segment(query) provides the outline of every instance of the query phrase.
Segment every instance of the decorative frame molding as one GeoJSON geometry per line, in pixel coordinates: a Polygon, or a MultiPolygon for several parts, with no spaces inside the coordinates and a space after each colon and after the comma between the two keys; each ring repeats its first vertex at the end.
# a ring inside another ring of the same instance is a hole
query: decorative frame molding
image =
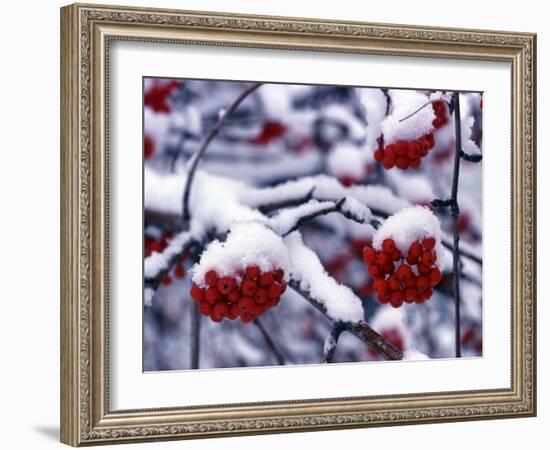
{"type": "Polygon", "coordinates": [[[75,4],[61,9],[61,358],[61,441],[74,446],[135,441],[320,430],[328,429],[528,416],[536,415],[536,174],[535,159],[536,95],[536,38],[535,34],[364,23],[75,4]],[[113,40],[129,40],[353,53],[510,62],[512,70],[512,385],[509,389],[295,401],[131,411],[110,411],[108,393],[108,194],[108,132],[107,101],[109,43],[113,40]]]}

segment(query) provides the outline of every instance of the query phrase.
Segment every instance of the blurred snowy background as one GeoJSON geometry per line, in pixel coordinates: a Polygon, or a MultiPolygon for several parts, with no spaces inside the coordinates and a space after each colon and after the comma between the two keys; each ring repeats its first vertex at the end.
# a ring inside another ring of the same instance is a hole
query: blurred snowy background
{"type": "MultiPolygon", "coordinates": [[[[448,94],[440,92],[312,85],[264,84],[244,100],[230,116],[209,146],[199,168],[210,175],[233,179],[255,188],[263,188],[312,176],[327,175],[338,180],[343,187],[364,189],[372,212],[381,219],[412,205],[429,205],[434,198],[448,198],[450,194],[454,156],[454,131],[452,119],[433,130],[435,145],[417,169],[384,168],[374,157],[381,135],[389,136],[398,133],[404,139],[418,127],[431,127],[433,114],[426,119],[421,111],[404,123],[398,121],[433,98],[449,99],[448,94]]],[[[187,164],[223,112],[251,83],[219,81],[144,79],[144,150],[145,162],[144,257],[165,249],[181,223],[181,210],[163,198],[166,187],[184,183],[187,164]]],[[[423,304],[404,304],[398,308],[377,302],[361,253],[365,245],[371,241],[374,231],[371,225],[354,223],[337,214],[329,214],[308,222],[300,228],[304,241],[319,257],[326,271],[339,282],[351,288],[362,303],[364,318],[375,330],[397,347],[433,358],[455,357],[451,251],[446,247],[442,282],[435,287],[432,298],[423,304]]],[[[316,364],[322,361],[325,338],[330,334],[331,324],[322,314],[291,289],[287,289],[278,305],[261,315],[263,328],[237,320],[215,323],[207,317],[201,317],[198,368],[243,367],[283,364],[316,364]],[[266,333],[277,349],[278,357],[266,339],[266,333]]],[[[192,257],[187,254],[160,283],[152,299],[145,295],[144,324],[144,371],[191,369],[191,330],[193,302],[190,297],[192,257]]],[[[461,244],[461,346],[463,356],[480,356],[482,352],[482,164],[462,161],[458,197],[461,210],[459,225],[461,244]]],[[[482,98],[480,93],[460,93],[464,150],[482,151],[482,98]]],[[[381,357],[353,335],[342,333],[332,362],[380,361],[381,357]]],[[[441,222],[442,240],[452,244],[451,218],[447,208],[431,208],[441,222]]],[[[201,182],[196,188],[208,191],[208,183],[201,182]]],[[[169,198],[182,196],[180,187],[169,198]]]]}

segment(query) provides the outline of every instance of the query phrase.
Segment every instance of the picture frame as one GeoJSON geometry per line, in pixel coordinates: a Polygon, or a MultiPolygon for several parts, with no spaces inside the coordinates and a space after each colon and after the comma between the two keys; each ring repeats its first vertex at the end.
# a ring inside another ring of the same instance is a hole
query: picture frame
{"type": "Polygon", "coordinates": [[[441,28],[203,12],[75,4],[61,8],[61,441],[73,446],[275,433],[534,416],[536,409],[536,35],[528,33],[441,28]],[[110,185],[113,175],[109,149],[110,117],[109,112],[111,44],[118,41],[152,43],[164,45],[204,45],[233,48],[275,49],[287,51],[414,58],[418,60],[467,61],[471,64],[488,61],[508,63],[511,71],[511,146],[509,153],[511,159],[510,256],[510,387],[381,395],[256,401],[114,410],[110,405],[112,394],[111,375],[109,290],[113,280],[110,268],[110,185]]]}

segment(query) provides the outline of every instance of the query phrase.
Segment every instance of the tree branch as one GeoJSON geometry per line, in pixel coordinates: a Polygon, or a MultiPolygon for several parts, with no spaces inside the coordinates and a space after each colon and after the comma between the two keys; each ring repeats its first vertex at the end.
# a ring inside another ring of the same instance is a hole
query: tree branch
{"type": "Polygon", "coordinates": [[[191,319],[190,330],[191,337],[190,342],[190,369],[198,369],[200,361],[200,338],[201,320],[201,316],[198,303],[192,300],[191,310],[190,321],[191,319]]]}
{"type": "Polygon", "coordinates": [[[189,205],[189,198],[192,184],[197,167],[209,144],[219,132],[226,119],[233,113],[246,97],[260,87],[264,83],[254,83],[242,92],[221,116],[216,124],[208,134],[200,147],[191,160],[185,185],[182,202],[182,216],[185,221],[190,220],[189,205]]]}
{"type": "Polygon", "coordinates": [[[282,234],[283,237],[287,236],[298,229],[304,224],[320,216],[335,212],[339,213],[350,220],[363,224],[368,223],[376,229],[380,227],[380,222],[374,218],[367,221],[363,220],[355,215],[350,211],[343,208],[346,201],[346,197],[334,202],[334,204],[300,217],[293,226],[282,234]]]}
{"type": "Polygon", "coordinates": [[[347,331],[366,343],[375,351],[380,354],[385,358],[389,360],[401,360],[403,357],[403,352],[398,349],[392,344],[386,340],[374,330],[370,326],[368,323],[362,320],[357,322],[348,322],[336,321],[329,316],[324,305],[300,288],[300,283],[294,280],[290,280],[289,286],[323,314],[333,325],[342,329],[342,331],[347,331]]]}
{"type": "Polygon", "coordinates": [[[268,346],[272,352],[276,360],[278,365],[285,365],[285,359],[283,355],[276,345],[274,341],[266,329],[259,317],[256,317],[253,322],[257,326],[264,338],[268,346]]]}
{"type": "Polygon", "coordinates": [[[452,99],[454,106],[455,130],[455,153],[452,185],[451,198],[453,203],[451,206],[451,212],[453,224],[453,289],[455,308],[455,351],[456,357],[461,357],[461,353],[460,342],[461,338],[460,323],[460,281],[459,226],[458,221],[460,212],[458,204],[458,190],[460,163],[462,149],[461,126],[460,108],[459,93],[454,91],[452,99]]]}
{"type": "Polygon", "coordinates": [[[337,346],[338,340],[343,330],[340,326],[334,325],[330,333],[326,338],[324,342],[324,347],[323,352],[324,354],[323,359],[323,363],[331,363],[337,346]]]}

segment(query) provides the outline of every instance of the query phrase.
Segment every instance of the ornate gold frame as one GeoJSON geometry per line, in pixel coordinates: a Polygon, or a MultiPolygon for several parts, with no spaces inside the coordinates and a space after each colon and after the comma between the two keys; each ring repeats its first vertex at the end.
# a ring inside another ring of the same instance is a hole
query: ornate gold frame
{"type": "Polygon", "coordinates": [[[536,351],[535,318],[536,211],[535,132],[536,38],[535,34],[287,18],[75,4],[61,9],[61,19],[61,378],[61,441],[74,446],[152,440],[320,430],[343,428],[527,416],[536,415],[536,351]],[[324,51],[510,62],[512,69],[512,384],[510,389],[300,401],[134,411],[110,411],[108,398],[107,267],[108,187],[107,118],[106,103],[108,48],[111,40],[133,40],[324,51]]]}

